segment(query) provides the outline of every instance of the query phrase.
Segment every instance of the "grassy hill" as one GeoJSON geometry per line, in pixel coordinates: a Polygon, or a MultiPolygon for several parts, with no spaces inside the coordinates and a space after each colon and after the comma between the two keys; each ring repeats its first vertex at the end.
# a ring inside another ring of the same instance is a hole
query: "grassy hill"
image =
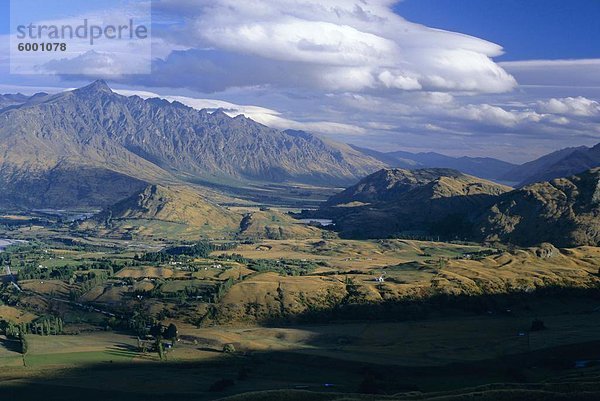
{"type": "Polygon", "coordinates": [[[534,184],[498,197],[497,201],[478,220],[477,227],[478,235],[486,240],[517,244],[527,246],[547,242],[563,247],[567,246],[588,245],[596,246],[600,244],[600,169],[594,169],[576,176],[534,184]]]}
{"type": "Polygon", "coordinates": [[[392,170],[382,170],[364,179],[359,183],[332,197],[320,208],[318,215],[325,218],[333,218],[342,236],[350,238],[386,238],[396,236],[441,236],[447,238],[469,235],[470,227],[469,223],[472,214],[481,208],[492,203],[497,195],[510,191],[508,187],[463,174],[455,170],[441,169],[407,170],[396,169],[392,170]]]}
{"type": "Polygon", "coordinates": [[[303,224],[288,215],[272,209],[263,209],[251,211],[246,213],[240,224],[240,231],[238,238],[244,240],[259,240],[263,239],[278,240],[296,239],[319,238],[322,236],[322,231],[318,228],[303,224]]]}
{"type": "Polygon", "coordinates": [[[150,185],[132,196],[107,208],[92,219],[82,223],[79,228],[83,230],[93,230],[97,235],[121,237],[174,238],[191,240],[209,237],[231,237],[239,228],[240,215],[212,203],[192,188],[184,186],[174,186],[166,187],[154,185],[150,185]]]}
{"type": "Polygon", "coordinates": [[[149,185],[137,193],[107,208],[92,218],[79,224],[79,230],[88,231],[94,235],[109,236],[115,238],[164,239],[173,241],[207,239],[235,239],[242,240],[322,238],[321,229],[303,224],[288,215],[275,209],[242,207],[224,208],[205,197],[204,193],[190,186],[178,185],[167,186],[149,185]]]}
{"type": "Polygon", "coordinates": [[[263,263],[267,271],[259,271],[234,285],[216,307],[216,322],[241,321],[259,322],[321,319],[325,321],[336,316],[342,319],[367,319],[371,316],[393,316],[394,305],[398,305],[398,313],[427,313],[427,306],[423,309],[416,305],[420,302],[435,309],[436,301],[449,296],[456,297],[499,296],[522,293],[526,294],[553,288],[596,288],[600,283],[597,273],[600,260],[598,248],[585,247],[560,251],[550,245],[511,252],[504,252],[478,247],[410,241],[392,241],[370,242],[335,240],[321,241],[307,240],[303,241],[267,241],[257,244],[240,246],[231,252],[250,258],[259,258],[273,263],[263,263]],[[295,266],[303,264],[311,268],[296,275],[279,273],[288,265],[291,272],[295,266]]]}

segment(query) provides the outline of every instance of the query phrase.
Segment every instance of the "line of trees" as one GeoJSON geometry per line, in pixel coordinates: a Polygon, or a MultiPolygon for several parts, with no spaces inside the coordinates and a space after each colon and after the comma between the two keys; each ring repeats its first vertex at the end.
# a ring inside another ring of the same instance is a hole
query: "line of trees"
{"type": "MultiPolygon", "coordinates": [[[[83,280],[81,284],[78,288],[72,288],[69,293],[70,300],[75,300],[95,287],[103,284],[107,281],[110,276],[110,272],[104,271],[99,272],[88,272],[87,274],[77,277],[81,280],[83,280]]],[[[69,283],[73,285],[76,281],[71,279],[69,283]]]]}
{"type": "Polygon", "coordinates": [[[216,290],[213,297],[213,301],[214,303],[218,303],[228,292],[235,283],[235,281],[230,277],[225,281],[218,284],[217,285],[216,290]]]}
{"type": "Polygon", "coordinates": [[[34,334],[46,336],[49,335],[59,335],[63,333],[64,329],[64,322],[60,317],[46,316],[37,319],[30,323],[24,323],[16,324],[4,320],[0,320],[0,329],[8,338],[17,339],[21,339],[26,334],[34,334]]]}
{"type": "Polygon", "coordinates": [[[10,322],[4,320],[0,320],[0,332],[3,332],[6,337],[13,340],[17,340],[19,343],[19,349],[20,353],[24,356],[28,351],[28,343],[25,335],[27,329],[27,325],[23,323],[16,325],[10,322]]]}
{"type": "Polygon", "coordinates": [[[74,267],[68,266],[54,267],[44,268],[40,268],[33,265],[27,265],[18,271],[18,275],[20,280],[26,280],[35,279],[48,280],[52,279],[63,280],[67,280],[73,276],[76,270],[74,267]]]}
{"type": "Polygon", "coordinates": [[[229,243],[215,244],[205,241],[201,241],[192,245],[186,246],[178,246],[166,248],[158,252],[151,252],[135,256],[134,260],[148,262],[158,262],[162,263],[187,257],[188,258],[205,258],[209,257],[210,253],[214,251],[226,251],[234,248],[238,245],[235,243],[229,243]]]}

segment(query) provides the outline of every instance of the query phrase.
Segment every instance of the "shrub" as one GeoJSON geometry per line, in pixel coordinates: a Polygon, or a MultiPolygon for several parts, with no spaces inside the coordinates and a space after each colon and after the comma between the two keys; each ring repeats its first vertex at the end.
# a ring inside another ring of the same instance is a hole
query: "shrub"
{"type": "Polygon", "coordinates": [[[236,352],[236,349],[234,345],[230,343],[223,345],[223,352],[226,353],[232,354],[236,352]]]}

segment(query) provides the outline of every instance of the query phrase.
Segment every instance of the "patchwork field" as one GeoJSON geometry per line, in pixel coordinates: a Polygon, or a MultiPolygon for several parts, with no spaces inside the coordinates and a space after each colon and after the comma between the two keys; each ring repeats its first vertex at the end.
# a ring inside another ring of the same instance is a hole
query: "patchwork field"
{"type": "MultiPolygon", "coordinates": [[[[244,393],[233,400],[324,399],[367,400],[452,399],[480,394],[483,400],[510,399],[520,393],[560,394],[567,385],[573,394],[597,394],[598,367],[600,343],[599,248],[558,249],[550,245],[512,250],[469,244],[400,240],[355,241],[329,237],[313,227],[300,227],[320,234],[306,239],[266,239],[222,240],[206,243],[142,242],[93,238],[29,243],[6,249],[13,278],[5,274],[0,293],[0,333],[11,333],[15,325],[26,324],[35,329],[24,336],[28,347],[24,354],[20,339],[0,334],[0,398],[61,400],[65,392],[79,399],[144,400],[150,399],[213,400],[244,393]],[[178,339],[161,360],[150,331],[156,323],[177,325],[178,339]],[[60,317],[61,332],[47,328],[60,317]],[[9,282],[15,278],[21,292],[9,282]]],[[[258,215],[248,231],[267,232],[268,220],[258,215]]]]}

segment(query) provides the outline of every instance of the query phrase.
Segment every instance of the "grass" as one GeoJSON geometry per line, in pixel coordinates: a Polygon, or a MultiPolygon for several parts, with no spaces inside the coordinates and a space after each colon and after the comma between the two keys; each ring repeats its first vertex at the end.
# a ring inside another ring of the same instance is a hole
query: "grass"
{"type": "MultiPolygon", "coordinates": [[[[238,400],[299,399],[411,399],[398,394],[416,388],[440,399],[510,399],[523,394],[545,400],[550,387],[506,384],[513,382],[549,383],[578,380],[589,372],[574,369],[575,359],[600,359],[598,299],[584,296],[494,298],[488,294],[507,294],[547,286],[589,288],[597,286],[600,249],[587,247],[561,251],[549,258],[538,257],[534,248],[476,258],[470,256],[487,248],[477,246],[400,240],[363,241],[308,239],[258,241],[187,263],[200,271],[191,272],[178,265],[126,267],[116,274],[118,281],[134,278],[133,286],[124,286],[112,279],[91,289],[80,300],[112,306],[132,306],[135,301],[125,294],[134,290],[149,290],[159,285],[164,292],[178,292],[189,286],[201,287],[231,278],[236,282],[217,304],[190,298],[175,302],[152,298],[138,303],[156,313],[166,307],[172,314],[163,323],[176,322],[182,340],[168,355],[168,361],[159,362],[155,354],[139,355],[136,338],[117,332],[86,332],[106,325],[106,317],[62,304],[53,304],[78,336],[28,336],[29,350],[24,369],[21,356],[4,343],[0,347],[0,399],[5,393],[20,401],[42,394],[48,399],[58,399],[66,393],[72,398],[131,400],[144,399],[210,400],[251,391],[259,393],[241,396],[238,400]],[[316,309],[341,312],[341,305],[354,305],[370,313],[379,306],[408,298],[418,301],[402,311],[411,316],[388,316],[390,321],[343,321],[329,317],[326,324],[297,325],[293,319],[276,320],[271,317],[302,316],[316,309]],[[307,276],[287,276],[273,272],[255,273],[242,263],[213,258],[221,254],[239,253],[248,258],[276,260],[289,259],[323,262],[307,276]],[[443,313],[419,308],[420,297],[433,294],[462,294],[481,301],[479,310],[443,309],[443,313]],[[390,397],[343,396],[338,393],[355,393],[367,373],[375,376],[379,387],[390,397]],[[221,379],[232,379],[235,386],[221,393],[208,392],[210,385],[221,379]],[[217,317],[201,329],[191,324],[210,310],[217,317]],[[549,330],[529,333],[532,320],[542,319],[549,330]],[[231,342],[239,353],[229,356],[220,351],[231,342]],[[501,382],[499,387],[461,389],[501,382]],[[374,279],[384,273],[385,283],[376,283],[374,279]],[[247,371],[247,378],[237,378],[241,371],[247,371]],[[292,391],[299,386],[313,392],[292,391]],[[324,382],[336,385],[331,388],[323,387],[324,382]],[[211,268],[216,262],[225,268],[211,268]],[[286,327],[273,323],[286,321],[286,327]]],[[[43,258],[53,257],[52,263],[85,263],[102,257],[131,261],[136,251],[130,250],[121,254],[53,249],[43,258]]],[[[19,306],[0,307],[0,315],[16,320],[36,317],[31,311],[43,312],[51,303],[26,294],[19,299],[19,306]]],[[[60,297],[68,297],[69,283],[52,280],[31,280],[20,283],[27,289],[60,297]]]]}
{"type": "MultiPolygon", "coordinates": [[[[468,247],[444,243],[429,243],[425,242],[396,240],[378,241],[329,240],[311,239],[313,240],[303,240],[263,241],[257,244],[243,245],[231,251],[231,253],[238,253],[248,258],[259,259],[279,259],[284,258],[293,259],[323,260],[328,262],[332,267],[343,270],[364,269],[381,267],[414,261],[423,261],[445,257],[459,257],[467,253],[475,253],[485,248],[477,246],[468,247]],[[429,253],[425,252],[423,248],[427,249],[429,253]]],[[[218,254],[223,252],[214,252],[218,254]]]]}
{"type": "Polygon", "coordinates": [[[24,290],[33,291],[37,293],[51,295],[61,295],[66,296],[69,292],[68,285],[62,281],[58,280],[44,280],[36,279],[34,280],[28,280],[20,281],[19,283],[24,290]]]}
{"type": "Polygon", "coordinates": [[[23,323],[28,323],[34,320],[37,316],[34,314],[25,310],[5,305],[0,305],[0,318],[11,322],[16,324],[23,323]]]}
{"type": "Polygon", "coordinates": [[[316,310],[333,310],[339,305],[391,302],[426,299],[441,295],[458,296],[496,295],[533,292],[547,287],[568,288],[597,288],[600,282],[597,272],[600,261],[598,248],[582,248],[558,251],[550,258],[539,257],[535,248],[511,252],[492,252],[487,256],[477,257],[479,251],[488,251],[483,247],[414,241],[389,240],[385,241],[307,240],[263,241],[259,243],[242,245],[228,252],[240,254],[246,258],[275,260],[292,259],[319,262],[322,266],[312,273],[302,277],[286,277],[272,273],[253,274],[234,285],[219,304],[220,321],[268,321],[272,318],[300,315],[316,310]],[[375,279],[381,276],[385,279],[382,284],[375,279]]]}
{"type": "Polygon", "coordinates": [[[61,353],[46,355],[34,355],[26,356],[26,360],[27,366],[33,368],[45,366],[59,366],[63,367],[74,366],[96,363],[129,362],[132,361],[136,354],[115,349],[112,351],[108,350],[104,351],[96,351],[65,353],[61,353]]]}
{"type": "Polygon", "coordinates": [[[115,276],[119,278],[137,278],[135,279],[144,278],[170,278],[174,276],[174,270],[170,268],[162,267],[157,267],[147,266],[145,267],[128,267],[123,269],[118,272],[115,276]]]}
{"type": "MultiPolygon", "coordinates": [[[[462,394],[481,393],[481,389],[457,390],[461,388],[494,383],[509,383],[516,380],[536,383],[579,379],[590,370],[574,370],[574,360],[600,358],[597,340],[600,336],[600,320],[590,316],[589,301],[577,299],[563,299],[532,304],[509,315],[460,316],[399,323],[355,323],[282,327],[218,327],[200,328],[178,322],[182,340],[168,356],[168,362],[159,362],[154,354],[143,356],[135,351],[136,339],[128,335],[112,332],[94,332],[71,336],[28,336],[29,350],[24,369],[19,354],[0,351],[0,395],[10,391],[21,395],[19,400],[28,399],[41,388],[51,396],[67,390],[71,400],[86,391],[90,399],[125,399],[125,392],[133,400],[164,394],[180,399],[211,400],[225,396],[254,391],[259,393],[240,396],[233,400],[276,399],[268,397],[316,397],[320,399],[340,399],[343,393],[354,393],[368,370],[373,372],[382,390],[388,394],[401,393],[411,386],[427,392],[443,392],[435,396],[455,398],[462,394]],[[532,334],[529,339],[517,335],[529,328],[533,316],[542,318],[548,327],[547,331],[532,334]],[[211,383],[229,377],[236,384],[224,393],[208,392],[211,383]],[[240,354],[232,356],[219,352],[226,343],[233,343],[240,354]],[[289,391],[298,386],[320,394],[289,391]],[[248,377],[242,380],[238,378],[240,370],[248,370],[248,377]],[[31,383],[27,392],[14,383],[31,383]],[[324,383],[335,384],[331,389],[323,387],[324,383]]],[[[544,391],[534,387],[502,385],[485,390],[486,396],[513,395],[544,391]]],[[[370,398],[350,395],[346,400],[370,398]]],[[[394,396],[399,400],[410,399],[394,396]]]]}
{"type": "Polygon", "coordinates": [[[279,239],[305,239],[316,238],[318,239],[322,237],[322,231],[317,228],[302,224],[288,215],[276,210],[250,210],[251,218],[247,219],[244,229],[239,236],[242,239],[279,239]]]}

